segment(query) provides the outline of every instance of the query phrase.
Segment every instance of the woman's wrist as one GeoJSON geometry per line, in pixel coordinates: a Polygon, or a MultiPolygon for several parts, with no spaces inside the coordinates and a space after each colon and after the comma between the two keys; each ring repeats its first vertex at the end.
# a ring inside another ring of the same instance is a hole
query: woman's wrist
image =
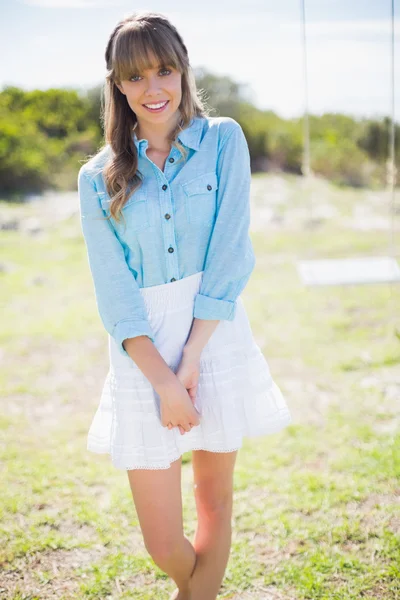
{"type": "Polygon", "coordinates": [[[154,344],[147,335],[124,339],[123,345],[127,353],[148,380],[157,393],[161,390],[176,385],[176,375],[166,362],[154,344]]]}
{"type": "Polygon", "coordinates": [[[184,346],[182,355],[185,360],[199,360],[200,358],[203,347],[198,344],[199,343],[189,342],[184,346]]]}
{"type": "Polygon", "coordinates": [[[183,350],[183,355],[186,360],[199,360],[202,352],[219,323],[219,320],[209,320],[194,318],[188,339],[183,350]]]}
{"type": "Polygon", "coordinates": [[[156,392],[160,397],[164,394],[169,390],[173,390],[180,382],[174,372],[171,370],[169,376],[168,374],[161,379],[156,380],[151,382],[152,386],[156,392]]]}

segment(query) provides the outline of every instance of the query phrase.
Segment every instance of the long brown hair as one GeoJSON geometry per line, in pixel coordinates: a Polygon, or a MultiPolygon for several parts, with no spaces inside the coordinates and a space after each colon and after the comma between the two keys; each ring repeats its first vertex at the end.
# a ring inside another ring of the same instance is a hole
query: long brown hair
{"type": "Polygon", "coordinates": [[[110,158],[103,168],[103,175],[107,191],[112,200],[110,204],[110,215],[119,221],[122,214],[121,210],[128,198],[142,184],[138,169],[138,156],[133,137],[133,131],[137,124],[136,114],[132,111],[125,96],[115,84],[153,66],[150,60],[150,54],[159,60],[160,64],[172,66],[181,73],[182,99],[179,108],[181,116],[170,137],[171,144],[180,150],[185,161],[187,157],[186,149],[175,137],[189,125],[193,117],[209,115],[209,110],[202,96],[205,90],[197,90],[194,76],[189,61],[187,49],[180,34],[171,22],[162,14],[150,11],[138,11],[120,20],[112,32],[106,47],[105,57],[107,70],[101,118],[103,123],[105,138],[105,145],[109,144],[112,150],[110,158]]]}

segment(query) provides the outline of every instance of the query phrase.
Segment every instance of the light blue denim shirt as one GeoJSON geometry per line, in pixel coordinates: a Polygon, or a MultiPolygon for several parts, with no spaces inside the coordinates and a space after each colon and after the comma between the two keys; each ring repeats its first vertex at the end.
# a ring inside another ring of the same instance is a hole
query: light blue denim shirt
{"type": "Polygon", "coordinates": [[[122,355],[129,356],[121,344],[125,339],[145,334],[154,342],[154,337],[139,288],[170,283],[203,270],[202,284],[194,302],[193,318],[230,321],[234,319],[237,299],[245,287],[255,266],[255,257],[249,233],[250,217],[250,191],[251,175],[248,145],[241,126],[231,117],[194,117],[189,125],[178,137],[188,151],[187,162],[177,162],[182,155],[176,148],[172,147],[163,172],[145,155],[149,140],[139,139],[132,133],[138,152],[138,167],[144,182],[129,198],[123,209],[126,224],[103,218],[110,214],[109,207],[111,200],[106,190],[102,169],[111,151],[109,144],[80,168],[78,179],[81,225],[94,284],[98,311],[107,332],[115,339],[122,355]]]}

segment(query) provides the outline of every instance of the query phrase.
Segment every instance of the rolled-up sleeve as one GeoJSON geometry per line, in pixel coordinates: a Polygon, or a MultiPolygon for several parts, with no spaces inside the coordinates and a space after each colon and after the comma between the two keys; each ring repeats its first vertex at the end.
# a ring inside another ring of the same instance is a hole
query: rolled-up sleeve
{"type": "Polygon", "coordinates": [[[116,341],[120,352],[125,356],[129,357],[122,344],[125,339],[143,335],[147,335],[154,343],[154,337],[147,316],[145,305],[135,278],[125,259],[125,253],[112,225],[102,209],[93,176],[85,172],[83,166],[78,173],[78,186],[81,226],[86,246],[88,260],[94,284],[97,305],[100,317],[106,330],[116,341]]]}
{"type": "Polygon", "coordinates": [[[200,319],[233,320],[236,312],[237,298],[245,287],[255,266],[255,255],[249,234],[250,220],[250,193],[251,175],[249,150],[245,136],[239,123],[235,122],[223,139],[218,155],[217,168],[218,187],[217,192],[217,215],[206,256],[201,286],[195,298],[193,316],[200,319]]]}

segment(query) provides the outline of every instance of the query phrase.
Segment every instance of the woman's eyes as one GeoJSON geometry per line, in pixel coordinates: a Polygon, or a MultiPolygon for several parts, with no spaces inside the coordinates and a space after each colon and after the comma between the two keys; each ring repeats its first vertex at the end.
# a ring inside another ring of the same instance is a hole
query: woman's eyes
{"type": "MultiPolygon", "coordinates": [[[[167,68],[163,68],[162,70],[161,68],[159,72],[166,71],[167,71],[169,75],[172,71],[171,70],[167,68]]],[[[130,79],[130,81],[132,81],[137,77],[141,77],[138,75],[132,75],[130,79]]]]}

